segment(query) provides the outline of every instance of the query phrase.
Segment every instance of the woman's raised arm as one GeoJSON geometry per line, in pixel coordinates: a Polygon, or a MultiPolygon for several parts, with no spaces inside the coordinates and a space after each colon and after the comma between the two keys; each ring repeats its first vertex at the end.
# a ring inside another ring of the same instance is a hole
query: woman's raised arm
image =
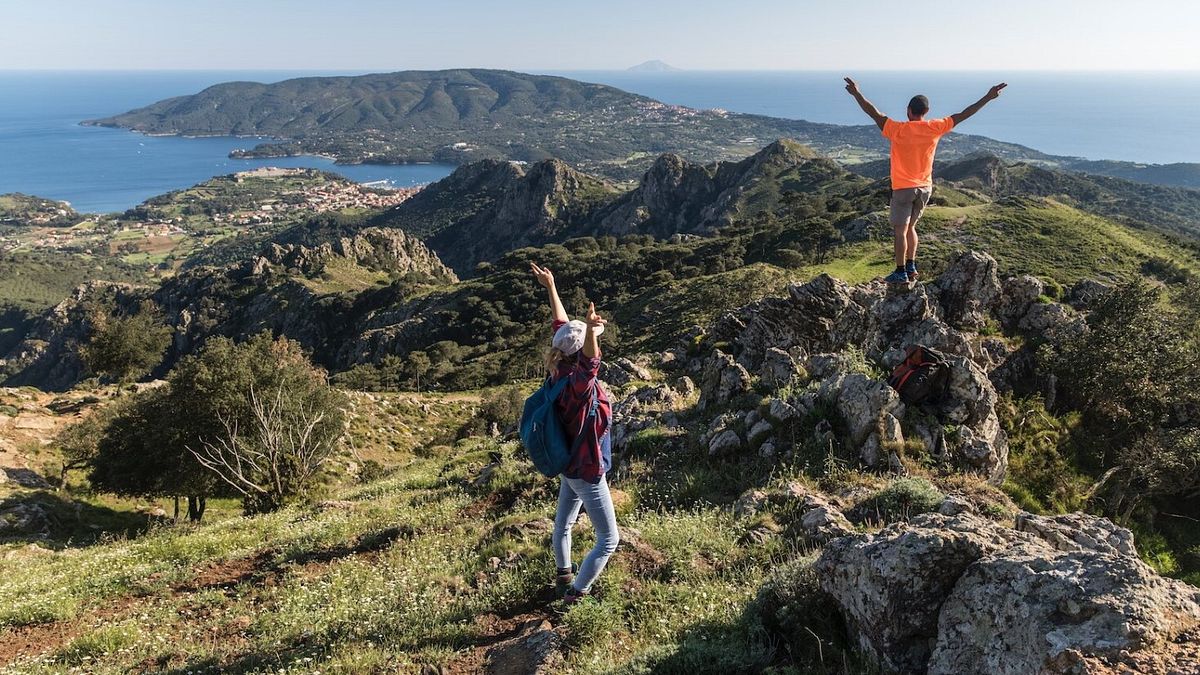
{"type": "Polygon", "coordinates": [[[548,290],[549,294],[551,307],[554,321],[560,321],[565,322],[569,320],[556,289],[555,282],[552,272],[547,268],[541,267],[534,262],[530,262],[532,272],[539,283],[548,290]]]}

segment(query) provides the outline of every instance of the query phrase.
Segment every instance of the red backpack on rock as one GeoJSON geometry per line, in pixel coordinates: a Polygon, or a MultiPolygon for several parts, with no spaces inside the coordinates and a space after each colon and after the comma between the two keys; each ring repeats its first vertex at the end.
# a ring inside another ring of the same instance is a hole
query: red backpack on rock
{"type": "Polygon", "coordinates": [[[938,403],[948,392],[950,376],[950,364],[944,355],[936,350],[920,345],[911,345],[907,350],[904,360],[894,369],[888,382],[900,395],[901,400],[908,405],[919,405],[925,403],[938,403]]]}

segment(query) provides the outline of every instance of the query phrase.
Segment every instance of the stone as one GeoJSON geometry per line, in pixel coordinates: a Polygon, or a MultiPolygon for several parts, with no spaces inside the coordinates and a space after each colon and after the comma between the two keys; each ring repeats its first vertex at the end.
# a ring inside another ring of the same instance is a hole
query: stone
{"type": "Polygon", "coordinates": [[[711,407],[727,404],[735,397],[750,390],[751,379],[746,369],[735,361],[733,357],[719,350],[715,350],[705,363],[699,405],[701,410],[711,407]]]}
{"type": "Polygon", "coordinates": [[[692,379],[685,375],[678,378],[672,382],[672,387],[680,398],[689,398],[695,394],[696,388],[692,379]]]}
{"type": "Polygon", "coordinates": [[[947,323],[954,327],[976,329],[984,325],[988,313],[1000,297],[1001,288],[997,273],[998,263],[990,255],[974,251],[966,251],[955,258],[933,284],[947,323]]]}
{"type": "Polygon", "coordinates": [[[1041,546],[1029,546],[984,558],[966,570],[944,602],[938,618],[939,632],[928,666],[929,675],[1017,675],[1080,672],[1069,665],[1082,655],[1119,655],[1167,641],[1200,625],[1200,589],[1156,575],[1148,566],[1131,556],[1085,551],[1047,553],[1041,546]]]}
{"type": "Polygon", "coordinates": [[[605,382],[616,387],[623,387],[629,384],[633,381],[633,377],[629,372],[622,368],[611,362],[602,360],[598,373],[598,377],[605,382]]]}
{"type": "Polygon", "coordinates": [[[735,453],[743,447],[743,442],[740,436],[732,429],[726,429],[713,437],[708,446],[709,454],[713,456],[726,455],[735,453]]]}
{"type": "Polygon", "coordinates": [[[759,420],[750,430],[747,437],[750,447],[758,447],[772,435],[774,431],[772,424],[766,420],[759,420]]]}
{"type": "Polygon", "coordinates": [[[874,430],[884,414],[892,414],[898,417],[903,416],[904,406],[895,390],[882,381],[874,380],[860,373],[839,374],[822,381],[818,393],[819,398],[835,404],[849,431],[851,441],[857,445],[863,444],[874,430]]]}
{"type": "Polygon", "coordinates": [[[626,357],[620,357],[614,360],[615,365],[628,373],[635,379],[646,381],[652,380],[653,376],[649,370],[626,357]]]}
{"type": "Polygon", "coordinates": [[[803,511],[799,522],[807,542],[811,544],[822,544],[836,538],[851,534],[854,530],[851,524],[842,512],[822,497],[815,495],[809,495],[804,498],[802,505],[803,511]]]}
{"type": "Polygon", "coordinates": [[[768,495],[765,491],[756,489],[751,489],[741,495],[735,502],[733,506],[733,513],[736,518],[743,518],[753,516],[759,513],[765,506],[768,500],[768,495]]]}
{"type": "Polygon", "coordinates": [[[794,407],[782,399],[774,398],[768,402],[766,410],[766,417],[771,420],[778,423],[786,423],[792,421],[798,417],[798,413],[794,407]]]}
{"type": "Polygon", "coordinates": [[[565,641],[554,629],[549,621],[534,619],[523,626],[517,635],[490,648],[486,651],[484,672],[490,675],[546,675],[559,672],[565,662],[564,655],[565,641]]]}
{"type": "Polygon", "coordinates": [[[765,352],[759,371],[760,381],[771,390],[775,391],[788,385],[800,374],[800,368],[793,357],[786,351],[777,347],[769,347],[765,352]]]}
{"type": "Polygon", "coordinates": [[[938,514],[919,514],[908,522],[889,525],[877,534],[857,534],[835,539],[829,543],[814,565],[820,585],[839,605],[850,629],[862,650],[871,655],[889,672],[924,672],[937,638],[938,617],[942,604],[966,569],[982,557],[1004,550],[1022,538],[1033,540],[1033,536],[1005,529],[981,518],[968,514],[949,517],[938,514]]]}
{"type": "Polygon", "coordinates": [[[1076,283],[1067,294],[1066,301],[1073,307],[1077,309],[1090,309],[1094,307],[1096,302],[1112,290],[1111,285],[1092,278],[1085,278],[1076,283]]]}
{"type": "Polygon", "coordinates": [[[888,672],[925,673],[932,675],[1004,675],[1138,672],[1083,669],[1080,664],[1121,661],[1153,662],[1161,652],[1176,664],[1191,662],[1200,665],[1200,650],[1182,650],[1169,647],[1200,629],[1200,589],[1157,575],[1134,555],[1124,530],[1103,519],[1082,514],[1024,520],[1021,531],[967,512],[955,514],[927,513],[887,527],[876,534],[855,534],[832,540],[815,564],[820,585],[839,606],[855,641],[888,672]],[[1087,536],[1072,536],[1072,529],[1087,536]]]}
{"type": "Polygon", "coordinates": [[[765,458],[770,458],[775,456],[778,451],[775,443],[773,439],[768,439],[759,447],[758,452],[759,456],[765,458]]]}
{"type": "Polygon", "coordinates": [[[961,496],[952,495],[946,497],[939,505],[937,509],[937,513],[947,516],[953,516],[965,513],[972,513],[975,509],[969,501],[961,496]]]}
{"type": "Polygon", "coordinates": [[[1045,292],[1045,284],[1039,279],[1030,275],[1023,275],[1007,279],[1003,282],[999,301],[995,312],[1002,325],[1008,328],[1015,328],[1031,307],[1045,292]]]}
{"type": "Polygon", "coordinates": [[[1062,303],[1052,302],[1039,302],[1033,304],[1018,323],[1018,328],[1023,331],[1052,338],[1056,337],[1069,331],[1069,327],[1072,322],[1073,317],[1068,307],[1062,303]]]}
{"type": "Polygon", "coordinates": [[[1016,515],[1015,528],[1020,531],[1033,533],[1059,551],[1092,551],[1114,555],[1138,557],[1132,532],[1125,528],[1118,526],[1108,519],[1080,513],[1072,513],[1050,516],[1042,516],[1024,512],[1016,515]]]}

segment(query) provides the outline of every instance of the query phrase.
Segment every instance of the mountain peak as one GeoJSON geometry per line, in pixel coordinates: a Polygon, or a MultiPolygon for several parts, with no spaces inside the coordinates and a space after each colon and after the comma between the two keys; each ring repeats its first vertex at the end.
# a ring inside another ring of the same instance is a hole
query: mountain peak
{"type": "Polygon", "coordinates": [[[654,59],[629,67],[626,71],[633,72],[678,72],[682,70],[672,66],[661,60],[654,59]]]}

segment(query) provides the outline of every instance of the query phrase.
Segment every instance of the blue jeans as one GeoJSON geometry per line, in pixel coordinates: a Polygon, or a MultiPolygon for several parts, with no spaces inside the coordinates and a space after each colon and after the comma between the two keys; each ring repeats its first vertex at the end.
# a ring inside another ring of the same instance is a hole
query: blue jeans
{"type": "Polygon", "coordinates": [[[596,535],[596,544],[583,560],[574,582],[575,592],[584,593],[588,591],[618,546],[619,538],[614,509],[606,477],[602,476],[599,483],[593,484],[581,479],[575,479],[562,476],[552,541],[557,568],[561,569],[571,567],[571,529],[577,520],[581,506],[586,510],[596,535]]]}

